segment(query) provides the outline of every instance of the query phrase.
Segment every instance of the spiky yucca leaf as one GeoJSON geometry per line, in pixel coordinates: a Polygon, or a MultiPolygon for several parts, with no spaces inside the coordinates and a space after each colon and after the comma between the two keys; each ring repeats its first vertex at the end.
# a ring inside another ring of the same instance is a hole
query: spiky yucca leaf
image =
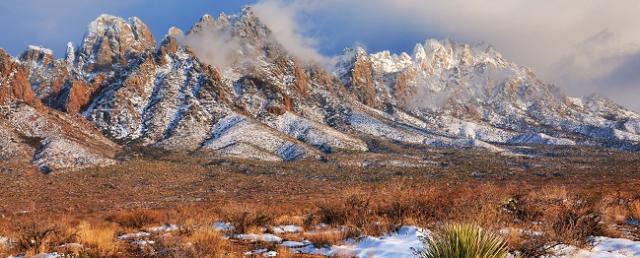
{"type": "Polygon", "coordinates": [[[498,235],[474,225],[464,224],[447,225],[442,232],[431,236],[425,239],[425,248],[418,254],[420,258],[505,258],[508,254],[508,248],[504,239],[498,235]]]}

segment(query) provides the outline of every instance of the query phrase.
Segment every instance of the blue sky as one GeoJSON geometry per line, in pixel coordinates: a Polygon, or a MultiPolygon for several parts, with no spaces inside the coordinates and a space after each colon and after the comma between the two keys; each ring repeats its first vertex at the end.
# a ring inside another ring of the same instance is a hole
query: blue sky
{"type": "Polygon", "coordinates": [[[0,47],[17,56],[30,44],[52,48],[57,56],[62,56],[68,41],[80,42],[88,24],[100,14],[105,13],[124,17],[137,16],[149,25],[157,39],[161,38],[171,26],[187,29],[204,14],[235,13],[247,4],[256,6],[261,17],[285,44],[298,52],[330,57],[355,44],[364,46],[370,51],[390,50],[394,52],[411,51],[416,43],[423,42],[428,38],[449,38],[455,41],[471,43],[484,42],[492,44],[507,58],[519,64],[530,67],[546,81],[557,85],[570,94],[579,96],[599,92],[635,109],[640,110],[640,37],[640,20],[636,17],[640,9],[640,0],[588,0],[330,0],[66,0],[0,0],[0,47]]]}
{"type": "MultiPolygon", "coordinates": [[[[1,0],[0,5],[0,29],[4,35],[0,39],[0,47],[17,56],[30,45],[37,45],[53,49],[57,57],[64,55],[67,41],[80,42],[89,23],[99,15],[104,13],[124,17],[136,16],[142,19],[152,30],[156,39],[161,38],[172,25],[186,30],[204,14],[208,13],[217,16],[221,11],[230,14],[239,12],[243,6],[255,4],[257,0],[88,0],[1,0]]],[[[307,36],[319,39],[318,51],[326,55],[334,55],[356,43],[365,45],[371,50],[377,51],[387,49],[395,51],[411,51],[415,43],[423,41],[427,37],[444,37],[438,33],[416,33],[410,30],[400,30],[394,27],[397,23],[387,23],[383,20],[377,21],[369,20],[369,16],[361,17],[351,15],[348,9],[339,10],[315,4],[315,8],[300,11],[312,11],[312,14],[303,15],[297,20],[307,24],[301,31],[307,36]],[[384,33],[386,40],[381,40],[377,37],[384,33]],[[370,26],[363,27],[363,22],[370,26]]],[[[312,1],[302,0],[306,3],[312,1]]]]}
{"type": "Polygon", "coordinates": [[[200,0],[186,1],[160,0],[1,0],[0,5],[0,29],[3,35],[0,39],[0,46],[14,55],[20,54],[30,44],[43,46],[53,49],[58,56],[63,55],[67,41],[80,42],[86,30],[87,25],[99,15],[105,13],[125,17],[137,16],[147,23],[157,38],[161,38],[171,26],[187,29],[205,13],[217,14],[221,12],[236,13],[243,5],[252,3],[252,1],[231,1],[200,0]]]}

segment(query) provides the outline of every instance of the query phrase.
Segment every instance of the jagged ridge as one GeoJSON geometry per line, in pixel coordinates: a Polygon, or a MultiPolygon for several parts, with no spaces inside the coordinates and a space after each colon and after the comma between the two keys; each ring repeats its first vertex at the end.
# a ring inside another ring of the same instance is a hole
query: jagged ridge
{"type": "MultiPolygon", "coordinates": [[[[587,145],[637,150],[640,143],[640,115],[597,96],[582,99],[567,97],[556,88],[539,80],[531,70],[505,60],[498,51],[486,44],[472,45],[433,40],[417,45],[413,53],[396,55],[387,51],[371,54],[360,48],[346,50],[331,72],[318,65],[301,62],[274,39],[271,32],[248,7],[236,15],[204,16],[186,33],[172,27],[158,46],[148,27],[138,18],[124,19],[104,14],[91,23],[78,50],[70,42],[65,58],[56,60],[50,50],[32,46],[17,60],[4,56],[0,99],[9,104],[2,109],[6,117],[14,116],[18,106],[64,117],[54,122],[65,128],[67,123],[91,124],[103,134],[81,139],[71,138],[67,132],[55,139],[56,133],[48,132],[38,143],[39,151],[14,141],[4,143],[0,158],[33,153],[32,162],[40,167],[78,154],[77,162],[62,162],[59,168],[111,163],[113,154],[95,153],[88,142],[98,141],[112,149],[129,145],[151,146],[177,151],[212,151],[218,155],[271,160],[296,160],[342,150],[368,151],[364,138],[381,138],[400,144],[424,144],[438,147],[477,148],[506,153],[509,145],[535,144],[552,145],[587,145]],[[232,43],[238,48],[225,54],[196,47],[190,40],[200,40],[211,35],[222,36],[226,43],[232,43]],[[50,154],[70,143],[89,146],[72,153],[50,154]],[[204,62],[223,54],[225,64],[204,62]]],[[[3,122],[4,134],[12,138],[30,128],[16,128],[14,123],[3,122]]]]}

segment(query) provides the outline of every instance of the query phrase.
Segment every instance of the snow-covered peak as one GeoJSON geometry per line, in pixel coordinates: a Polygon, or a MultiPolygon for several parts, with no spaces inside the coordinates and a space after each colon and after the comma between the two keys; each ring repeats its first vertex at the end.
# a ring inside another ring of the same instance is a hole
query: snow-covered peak
{"type": "Polygon", "coordinates": [[[427,58],[426,52],[424,47],[423,45],[418,43],[414,48],[413,54],[413,58],[417,61],[421,61],[427,58]]]}
{"type": "Polygon", "coordinates": [[[138,43],[145,45],[141,47],[148,47],[150,41],[153,41],[153,37],[150,33],[149,29],[145,23],[137,17],[133,17],[126,20],[120,17],[110,15],[106,14],[102,14],[88,26],[88,30],[84,38],[82,46],[83,50],[86,50],[95,46],[97,40],[101,39],[104,37],[111,41],[108,43],[138,43]],[[111,42],[113,41],[120,41],[118,42],[111,42]]]}
{"type": "Polygon", "coordinates": [[[88,29],[88,33],[87,31],[88,36],[99,34],[102,35],[106,33],[106,31],[113,30],[119,30],[124,27],[128,25],[127,21],[120,17],[107,14],[102,14],[89,24],[88,29]]]}
{"type": "Polygon", "coordinates": [[[29,45],[27,49],[21,54],[20,58],[20,62],[27,62],[31,64],[36,63],[46,66],[54,61],[53,51],[49,49],[39,46],[29,45]]]}
{"type": "Polygon", "coordinates": [[[486,43],[480,43],[472,45],[459,43],[447,39],[443,40],[430,39],[425,42],[424,46],[416,47],[414,53],[414,57],[419,57],[423,60],[428,59],[434,69],[449,69],[452,67],[459,65],[473,65],[482,62],[491,63],[497,65],[501,65],[505,63],[501,54],[488,44],[486,43]]]}
{"type": "Polygon", "coordinates": [[[214,19],[213,19],[212,15],[208,14],[205,14],[201,17],[200,22],[213,24],[214,19]]]}
{"type": "Polygon", "coordinates": [[[366,59],[369,57],[368,54],[364,48],[359,46],[351,48],[345,48],[342,52],[342,54],[337,57],[337,60],[334,73],[339,77],[341,77],[349,73],[355,63],[359,60],[366,59]]]}
{"type": "Polygon", "coordinates": [[[93,21],[90,24],[81,45],[79,54],[82,58],[79,62],[84,65],[90,65],[89,68],[103,67],[107,67],[114,63],[122,63],[130,53],[137,53],[154,50],[156,46],[155,40],[149,28],[139,18],[133,17],[126,20],[120,17],[104,14],[93,21]]]}
{"type": "Polygon", "coordinates": [[[184,33],[183,32],[182,30],[176,27],[171,27],[168,31],[166,36],[177,38],[178,38],[182,37],[184,33]]]}
{"type": "Polygon", "coordinates": [[[75,61],[75,48],[72,42],[68,42],[67,44],[65,56],[65,61],[68,63],[66,64],[72,65],[75,61]]]}
{"type": "Polygon", "coordinates": [[[342,52],[342,53],[339,57],[340,60],[353,62],[360,58],[368,57],[368,55],[367,50],[360,46],[356,46],[352,48],[345,48],[342,52]]]}
{"type": "Polygon", "coordinates": [[[229,17],[223,12],[221,12],[218,18],[218,24],[225,27],[228,26],[229,22],[229,17]]]}
{"type": "Polygon", "coordinates": [[[375,70],[384,72],[385,73],[393,73],[401,71],[409,67],[413,64],[412,58],[408,54],[403,52],[400,55],[392,54],[388,51],[383,51],[370,55],[372,63],[375,70]]]}
{"type": "Polygon", "coordinates": [[[44,54],[51,55],[53,55],[53,51],[50,49],[39,46],[31,45],[29,45],[28,47],[28,51],[29,50],[40,52],[44,54]]]}

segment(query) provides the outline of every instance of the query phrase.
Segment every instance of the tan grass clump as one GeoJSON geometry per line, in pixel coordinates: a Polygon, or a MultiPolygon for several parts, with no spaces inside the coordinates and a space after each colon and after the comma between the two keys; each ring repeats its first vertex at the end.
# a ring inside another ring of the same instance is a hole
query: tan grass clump
{"type": "Polygon", "coordinates": [[[88,253],[97,256],[103,256],[114,255],[118,249],[118,245],[116,239],[117,227],[111,224],[106,224],[95,226],[85,221],[83,221],[76,227],[77,237],[79,241],[84,247],[88,249],[88,253]]]}
{"type": "Polygon", "coordinates": [[[219,232],[209,227],[203,227],[194,229],[190,236],[188,236],[187,241],[191,243],[193,248],[193,257],[209,257],[213,258],[224,257],[237,257],[232,250],[231,245],[229,241],[223,238],[223,235],[219,232]]]}

